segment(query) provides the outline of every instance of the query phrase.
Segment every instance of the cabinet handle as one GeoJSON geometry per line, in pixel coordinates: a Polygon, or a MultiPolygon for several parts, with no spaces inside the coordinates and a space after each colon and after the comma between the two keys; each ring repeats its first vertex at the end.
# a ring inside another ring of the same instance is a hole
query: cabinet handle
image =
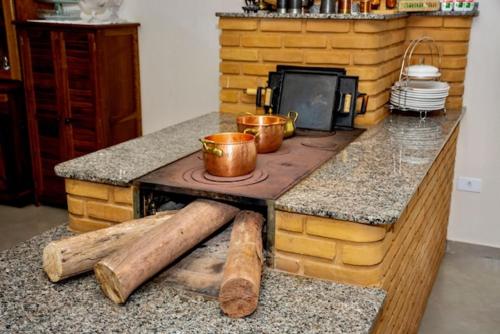
{"type": "Polygon", "coordinates": [[[71,118],[64,118],[64,123],[68,125],[71,124],[72,121],[71,118]]]}
{"type": "Polygon", "coordinates": [[[11,68],[8,58],[5,55],[2,60],[2,64],[1,65],[3,70],[5,71],[9,71],[11,68]]]}

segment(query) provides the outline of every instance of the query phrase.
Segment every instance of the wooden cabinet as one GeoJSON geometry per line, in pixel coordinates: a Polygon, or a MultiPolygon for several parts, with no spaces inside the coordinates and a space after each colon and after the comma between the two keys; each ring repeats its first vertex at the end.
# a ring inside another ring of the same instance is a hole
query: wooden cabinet
{"type": "Polygon", "coordinates": [[[57,23],[19,22],[17,24],[23,72],[34,175],[36,200],[43,203],[56,204],[65,204],[64,181],[54,174],[54,166],[59,163],[136,137],[141,135],[140,91],[137,30],[138,24],[90,25],[57,23]]]}
{"type": "Polygon", "coordinates": [[[9,81],[0,81],[0,201],[3,203],[16,204],[20,205],[28,202],[32,200],[32,178],[29,149],[28,135],[28,131],[24,106],[24,96],[21,82],[9,81]]]}
{"type": "Polygon", "coordinates": [[[0,3],[0,79],[7,79],[20,80],[21,76],[15,27],[12,22],[14,15],[14,9],[13,0],[1,0],[0,3]]]}
{"type": "Polygon", "coordinates": [[[19,205],[32,201],[33,187],[28,136],[28,131],[22,82],[18,81],[21,77],[15,28],[12,22],[14,15],[14,9],[13,0],[0,0],[0,202],[5,203],[19,205]]]}

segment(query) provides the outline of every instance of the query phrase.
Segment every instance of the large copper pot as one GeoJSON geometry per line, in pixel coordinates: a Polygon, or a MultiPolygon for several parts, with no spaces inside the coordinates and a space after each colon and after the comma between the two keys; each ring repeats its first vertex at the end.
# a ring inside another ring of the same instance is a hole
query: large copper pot
{"type": "Polygon", "coordinates": [[[203,158],[206,171],[212,175],[223,177],[233,177],[245,175],[251,173],[256,167],[257,152],[255,136],[251,134],[231,132],[220,133],[207,136],[200,140],[202,143],[203,158]]]}
{"type": "Polygon", "coordinates": [[[283,117],[270,115],[246,115],[237,117],[238,131],[250,133],[254,134],[256,137],[257,153],[268,153],[277,151],[281,147],[285,132],[285,124],[287,123],[287,119],[283,117]]]}

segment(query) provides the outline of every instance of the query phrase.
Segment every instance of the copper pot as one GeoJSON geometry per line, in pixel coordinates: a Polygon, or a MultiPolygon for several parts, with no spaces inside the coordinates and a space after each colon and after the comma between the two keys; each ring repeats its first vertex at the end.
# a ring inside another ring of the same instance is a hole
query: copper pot
{"type": "Polygon", "coordinates": [[[396,8],[397,4],[397,0],[386,0],[386,8],[388,9],[392,9],[396,8]]]}
{"type": "Polygon", "coordinates": [[[351,8],[352,4],[351,0],[339,0],[338,5],[338,13],[341,14],[350,14],[351,12],[351,8]]]}
{"type": "Polygon", "coordinates": [[[251,173],[256,167],[257,152],[255,136],[251,134],[227,132],[228,133],[220,133],[207,136],[200,140],[202,143],[203,159],[206,171],[212,175],[224,177],[232,177],[245,175],[251,173]]]}
{"type": "Polygon", "coordinates": [[[237,117],[237,121],[238,131],[254,134],[256,137],[257,153],[268,153],[277,151],[281,147],[285,132],[285,126],[287,119],[279,116],[267,115],[246,115],[237,117]]]}

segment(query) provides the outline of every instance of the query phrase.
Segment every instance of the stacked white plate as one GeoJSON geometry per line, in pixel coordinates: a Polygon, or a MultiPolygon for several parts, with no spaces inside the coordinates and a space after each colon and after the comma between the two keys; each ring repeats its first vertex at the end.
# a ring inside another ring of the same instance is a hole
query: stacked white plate
{"type": "Polygon", "coordinates": [[[392,88],[390,102],[394,107],[406,110],[425,111],[431,111],[440,110],[445,108],[446,99],[448,96],[450,87],[446,82],[434,81],[421,81],[412,80],[406,81],[396,82],[392,88]]]}
{"type": "Polygon", "coordinates": [[[434,80],[440,77],[441,75],[438,68],[434,66],[430,65],[426,65],[422,64],[423,65],[413,65],[405,68],[403,74],[410,79],[415,80],[434,80]]]}

